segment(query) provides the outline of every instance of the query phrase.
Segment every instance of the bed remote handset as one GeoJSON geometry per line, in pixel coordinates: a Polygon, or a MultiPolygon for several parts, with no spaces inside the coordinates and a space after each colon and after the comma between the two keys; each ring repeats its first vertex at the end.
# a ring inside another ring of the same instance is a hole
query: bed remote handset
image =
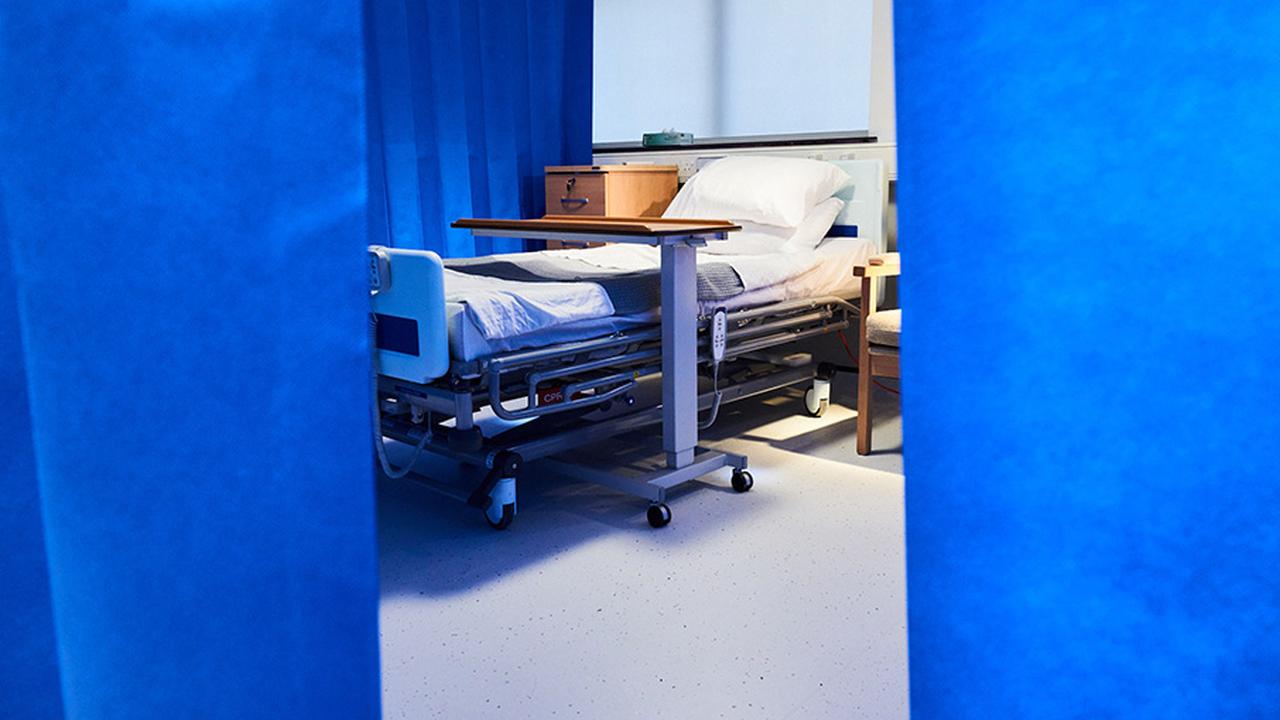
{"type": "Polygon", "coordinates": [[[719,379],[720,367],[725,355],[727,339],[727,311],[723,308],[717,308],[713,313],[711,320],[711,344],[713,391],[713,400],[708,418],[698,425],[699,429],[706,429],[713,425],[717,418],[722,396],[719,386],[719,379]]]}
{"type": "Polygon", "coordinates": [[[723,308],[717,308],[713,313],[711,325],[711,342],[712,360],[717,365],[723,361],[725,353],[727,338],[727,311],[723,308]]]}

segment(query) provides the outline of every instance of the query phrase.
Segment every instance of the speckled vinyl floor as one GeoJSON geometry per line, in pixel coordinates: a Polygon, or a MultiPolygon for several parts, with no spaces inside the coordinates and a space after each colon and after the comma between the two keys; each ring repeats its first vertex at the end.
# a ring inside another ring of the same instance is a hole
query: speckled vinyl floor
{"type": "Polygon", "coordinates": [[[879,392],[876,455],[859,459],[853,452],[852,390],[844,382],[835,393],[840,402],[819,420],[795,414],[801,399],[789,391],[738,403],[727,410],[705,443],[748,453],[757,484],[749,494],[733,494],[725,471],[674,495],[672,525],[657,531],[646,525],[644,500],[547,476],[531,464],[519,490],[520,513],[509,531],[492,532],[473,509],[407,481],[383,481],[380,487],[381,625],[384,713],[387,718],[804,718],[907,718],[907,690],[901,439],[896,398],[879,392]]]}

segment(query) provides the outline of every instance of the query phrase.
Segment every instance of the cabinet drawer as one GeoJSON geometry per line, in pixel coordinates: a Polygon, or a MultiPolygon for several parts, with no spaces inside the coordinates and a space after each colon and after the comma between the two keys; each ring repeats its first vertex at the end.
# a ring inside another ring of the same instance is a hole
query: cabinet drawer
{"type": "Polygon", "coordinates": [[[602,216],[606,214],[605,177],[604,173],[550,173],[545,176],[546,200],[546,215],[569,215],[602,216]]]}

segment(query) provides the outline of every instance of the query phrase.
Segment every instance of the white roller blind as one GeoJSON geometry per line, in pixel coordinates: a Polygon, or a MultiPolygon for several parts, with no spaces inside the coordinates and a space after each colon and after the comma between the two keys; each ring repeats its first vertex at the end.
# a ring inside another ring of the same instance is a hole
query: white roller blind
{"type": "Polygon", "coordinates": [[[639,141],[641,134],[671,127],[703,138],[828,132],[863,131],[868,128],[872,0],[807,0],[791,2],[768,0],[596,0],[594,7],[593,70],[594,99],[593,132],[595,143],[639,141]]]}

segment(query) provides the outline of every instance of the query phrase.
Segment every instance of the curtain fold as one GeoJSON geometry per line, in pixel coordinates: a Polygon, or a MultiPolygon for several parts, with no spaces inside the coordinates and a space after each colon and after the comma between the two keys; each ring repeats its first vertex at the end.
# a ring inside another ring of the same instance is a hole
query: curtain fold
{"type": "Polygon", "coordinates": [[[367,227],[363,49],[360,0],[108,4],[53,0],[39,3],[0,3],[0,247],[0,300],[0,473],[4,473],[1,624],[28,624],[14,640],[4,631],[0,718],[51,717],[63,710],[71,718],[375,718],[379,710],[376,547],[368,406],[367,281],[363,269],[367,227]]]}
{"type": "Polygon", "coordinates": [[[10,249],[4,225],[3,199],[0,195],[0,525],[5,535],[0,560],[0,635],[5,641],[0,653],[0,717],[27,720],[52,720],[62,717],[59,674],[37,478],[31,432],[26,375],[16,293],[11,270],[10,249]]]}
{"type": "Polygon", "coordinates": [[[1202,3],[1126,0],[1105,3],[905,0],[894,3],[903,320],[902,358],[911,711],[918,718],[1067,720],[1081,718],[1280,718],[1280,484],[1278,478],[1280,327],[1280,211],[1274,178],[1279,165],[1280,7],[1275,2],[1202,3]]]}
{"type": "Polygon", "coordinates": [[[382,153],[372,161],[371,207],[384,209],[385,217],[370,224],[384,229],[386,240],[396,245],[432,249],[450,258],[524,249],[519,240],[481,238],[447,227],[455,218],[470,216],[521,217],[540,216],[544,211],[542,178],[544,165],[590,163],[591,151],[591,43],[592,5],[590,0],[480,0],[369,0],[368,19],[378,51],[371,67],[370,145],[382,153]]]}

